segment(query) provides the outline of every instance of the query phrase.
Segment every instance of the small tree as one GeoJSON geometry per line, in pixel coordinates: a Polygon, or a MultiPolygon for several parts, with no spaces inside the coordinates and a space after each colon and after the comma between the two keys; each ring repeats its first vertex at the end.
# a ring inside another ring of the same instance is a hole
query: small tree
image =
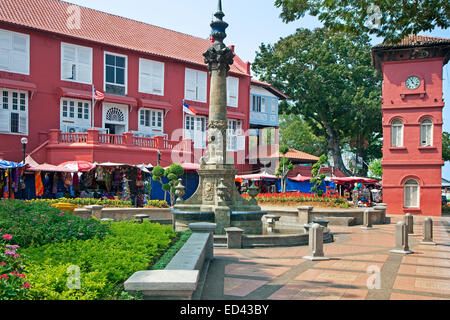
{"type": "Polygon", "coordinates": [[[152,172],[153,176],[152,178],[153,180],[161,183],[162,188],[165,192],[165,201],[166,199],[166,194],[169,193],[172,206],[175,202],[175,193],[176,189],[175,188],[178,184],[178,179],[184,174],[184,170],[181,165],[177,164],[172,164],[166,169],[159,166],[154,167],[152,172]],[[165,184],[162,183],[162,178],[163,176],[167,178],[169,182],[165,184]]]}
{"type": "Polygon", "coordinates": [[[311,170],[312,178],[310,181],[314,185],[311,189],[315,194],[319,196],[323,195],[323,191],[319,189],[326,177],[326,175],[324,174],[320,174],[320,168],[329,161],[326,155],[321,155],[319,158],[318,162],[315,163],[312,167],[312,172],[311,170]]]}
{"type": "Polygon", "coordinates": [[[383,173],[383,169],[381,165],[381,159],[373,159],[369,164],[369,175],[372,177],[378,178],[382,178],[383,173]]]}
{"type": "Polygon", "coordinates": [[[288,173],[294,169],[294,166],[290,160],[286,158],[285,154],[289,151],[289,147],[285,145],[281,145],[283,146],[280,146],[279,151],[283,156],[278,165],[275,175],[281,177],[281,188],[283,193],[286,192],[287,178],[288,173]]]}

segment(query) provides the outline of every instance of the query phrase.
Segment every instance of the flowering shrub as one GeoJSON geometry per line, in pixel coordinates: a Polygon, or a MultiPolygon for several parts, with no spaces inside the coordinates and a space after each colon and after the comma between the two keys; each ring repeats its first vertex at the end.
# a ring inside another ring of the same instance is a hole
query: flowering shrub
{"type": "Polygon", "coordinates": [[[20,246],[12,243],[14,238],[9,234],[3,233],[1,228],[0,230],[0,300],[21,300],[29,298],[29,292],[30,284],[27,282],[22,263],[22,257],[19,253],[20,246]]]}
{"type": "MultiPolygon", "coordinates": [[[[348,208],[347,201],[345,198],[338,195],[332,195],[324,194],[320,196],[313,194],[297,192],[287,192],[283,193],[261,193],[256,196],[256,200],[261,203],[272,203],[295,202],[323,202],[337,205],[345,207],[346,205],[348,208]]],[[[244,193],[243,197],[249,200],[250,196],[244,193]]]]}
{"type": "Polygon", "coordinates": [[[148,208],[155,208],[153,207],[160,208],[168,208],[169,206],[167,202],[168,201],[162,200],[150,200],[146,203],[145,207],[148,208]]]}
{"type": "Polygon", "coordinates": [[[95,237],[102,238],[107,234],[108,230],[107,226],[94,219],[84,219],[72,214],[63,212],[44,203],[36,203],[23,202],[16,200],[4,200],[0,202],[0,227],[14,237],[15,244],[25,247],[35,245],[40,245],[62,241],[66,239],[79,239],[83,240],[90,239],[95,237]]]}
{"type": "Polygon", "coordinates": [[[105,199],[83,198],[73,198],[75,199],[67,198],[60,198],[58,199],[39,199],[29,200],[26,202],[35,203],[45,203],[49,205],[60,203],[67,203],[75,205],[82,207],[90,205],[101,205],[104,207],[133,207],[132,202],[130,201],[117,200],[105,199]]]}

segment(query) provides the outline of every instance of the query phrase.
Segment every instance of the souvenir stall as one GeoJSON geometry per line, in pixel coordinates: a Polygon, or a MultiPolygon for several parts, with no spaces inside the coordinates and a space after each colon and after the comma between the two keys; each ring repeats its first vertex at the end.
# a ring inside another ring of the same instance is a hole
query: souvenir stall
{"type": "MultiPolygon", "coordinates": [[[[296,191],[304,193],[312,193],[311,189],[315,186],[310,181],[311,177],[302,176],[299,174],[295,177],[288,177],[286,189],[288,192],[292,191],[296,191]]],[[[331,178],[327,177],[325,179],[319,188],[325,194],[331,195],[335,193],[336,185],[331,178]]]]}
{"type": "Polygon", "coordinates": [[[79,197],[84,198],[103,198],[127,201],[130,201],[138,207],[143,207],[150,192],[150,172],[148,169],[152,165],[129,165],[121,163],[115,163],[107,162],[105,163],[94,163],[92,167],[89,171],[82,173],[80,180],[80,192],[79,197]]]}
{"type": "Polygon", "coordinates": [[[338,193],[346,198],[349,202],[353,202],[352,195],[353,191],[358,191],[358,206],[370,206],[374,202],[381,201],[381,184],[375,179],[366,178],[362,177],[354,177],[331,178],[337,184],[338,193]]]}
{"type": "Polygon", "coordinates": [[[25,165],[23,164],[8,161],[4,160],[0,160],[0,199],[22,199],[24,196],[24,192],[25,186],[24,179],[25,165]]]}
{"type": "Polygon", "coordinates": [[[248,187],[250,187],[252,181],[254,181],[256,185],[260,188],[260,193],[274,193],[278,192],[281,188],[280,182],[280,178],[276,176],[263,171],[264,172],[253,174],[243,175],[239,175],[235,177],[235,182],[239,183],[238,189],[241,194],[247,191],[248,187]]]}

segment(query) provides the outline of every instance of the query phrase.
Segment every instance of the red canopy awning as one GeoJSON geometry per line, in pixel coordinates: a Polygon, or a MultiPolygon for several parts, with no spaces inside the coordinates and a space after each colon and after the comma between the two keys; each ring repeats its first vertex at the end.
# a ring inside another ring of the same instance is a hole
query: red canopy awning
{"type": "Polygon", "coordinates": [[[139,101],[139,105],[140,107],[144,107],[160,109],[167,110],[171,110],[173,106],[169,103],[170,102],[147,99],[140,98],[139,101]]]}
{"type": "Polygon", "coordinates": [[[295,177],[288,177],[288,179],[293,181],[300,182],[304,182],[308,181],[312,179],[312,177],[302,176],[299,174],[295,177]]]}
{"type": "Polygon", "coordinates": [[[122,104],[126,104],[134,106],[137,106],[138,104],[136,99],[131,97],[115,95],[111,94],[105,94],[104,101],[106,102],[110,102],[122,104]]]}
{"type": "Polygon", "coordinates": [[[66,97],[78,99],[88,100],[92,100],[92,92],[91,92],[87,90],[80,90],[71,88],[63,87],[58,87],[57,90],[58,94],[62,97],[66,97]]]}
{"type": "Polygon", "coordinates": [[[22,81],[13,80],[2,78],[0,78],[0,87],[2,87],[21,90],[32,91],[32,92],[37,91],[37,87],[34,83],[22,81]]]}
{"type": "Polygon", "coordinates": [[[351,177],[332,178],[331,179],[331,180],[339,184],[358,183],[365,183],[367,184],[375,183],[379,182],[375,179],[366,178],[362,177],[357,177],[353,176],[351,177]]]}
{"type": "Polygon", "coordinates": [[[280,178],[274,175],[269,174],[265,172],[261,172],[263,173],[250,174],[246,175],[239,175],[235,177],[240,179],[247,180],[265,180],[263,179],[272,180],[276,180],[280,179],[280,178]]]}

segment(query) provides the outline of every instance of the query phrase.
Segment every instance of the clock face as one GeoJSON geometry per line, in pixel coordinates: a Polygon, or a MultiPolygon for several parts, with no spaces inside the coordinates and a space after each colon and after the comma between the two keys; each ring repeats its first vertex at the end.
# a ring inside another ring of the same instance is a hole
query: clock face
{"type": "Polygon", "coordinates": [[[407,78],[405,84],[408,89],[412,90],[416,89],[420,86],[421,80],[416,76],[412,76],[407,78]]]}

